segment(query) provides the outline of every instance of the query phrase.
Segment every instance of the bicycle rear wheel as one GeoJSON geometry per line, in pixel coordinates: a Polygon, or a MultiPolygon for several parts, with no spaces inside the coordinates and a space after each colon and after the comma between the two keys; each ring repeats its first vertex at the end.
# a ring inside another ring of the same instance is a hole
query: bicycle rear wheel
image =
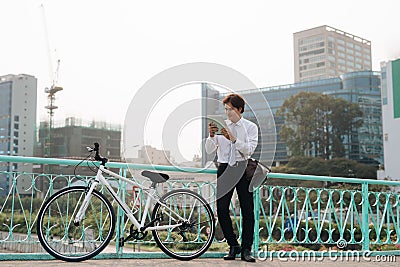
{"type": "Polygon", "coordinates": [[[178,189],[167,193],[159,200],[167,206],[163,207],[159,202],[155,205],[152,216],[153,220],[157,218],[153,226],[173,225],[183,221],[182,227],[170,228],[162,230],[153,230],[152,232],[154,239],[161,250],[171,257],[181,260],[190,260],[201,256],[209,247],[212,243],[215,233],[215,220],[214,215],[210,207],[203,197],[192,191],[185,189],[178,189]],[[178,218],[174,212],[179,214],[184,220],[178,218]]]}
{"type": "Polygon", "coordinates": [[[43,205],[38,215],[37,232],[40,242],[45,250],[54,257],[61,260],[74,262],[81,261],[94,257],[104,249],[110,241],[113,235],[115,227],[115,215],[111,203],[99,192],[94,190],[83,218],[78,225],[74,225],[74,219],[87,193],[87,188],[82,186],[64,188],[50,197],[43,205]]]}

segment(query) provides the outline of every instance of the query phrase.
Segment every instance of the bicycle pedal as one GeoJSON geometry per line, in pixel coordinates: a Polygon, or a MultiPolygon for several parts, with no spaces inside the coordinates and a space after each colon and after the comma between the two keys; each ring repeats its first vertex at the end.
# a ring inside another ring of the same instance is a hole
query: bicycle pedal
{"type": "Polygon", "coordinates": [[[188,242],[188,240],[185,234],[186,233],[180,232],[179,231],[179,235],[181,235],[183,239],[184,242],[188,242]]]}

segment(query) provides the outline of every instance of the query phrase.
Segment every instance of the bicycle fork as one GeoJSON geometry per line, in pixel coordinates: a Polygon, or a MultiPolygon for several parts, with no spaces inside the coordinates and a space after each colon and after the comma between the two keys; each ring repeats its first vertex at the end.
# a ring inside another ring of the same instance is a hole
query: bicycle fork
{"type": "Polygon", "coordinates": [[[77,213],[73,222],[75,226],[79,226],[81,220],[82,220],[88,206],[90,202],[93,191],[99,182],[95,180],[95,181],[89,183],[89,184],[86,191],[85,192],[85,197],[77,213]]]}

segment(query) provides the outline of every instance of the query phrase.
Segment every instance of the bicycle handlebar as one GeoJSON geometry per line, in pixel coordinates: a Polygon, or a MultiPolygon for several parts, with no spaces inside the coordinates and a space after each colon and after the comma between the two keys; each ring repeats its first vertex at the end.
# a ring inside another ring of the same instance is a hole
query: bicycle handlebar
{"type": "Polygon", "coordinates": [[[108,159],[104,157],[101,157],[99,153],[99,147],[100,147],[99,143],[95,142],[97,143],[94,143],[94,147],[93,151],[95,151],[95,160],[100,161],[101,161],[101,165],[105,166],[105,165],[108,161],[108,159]]]}

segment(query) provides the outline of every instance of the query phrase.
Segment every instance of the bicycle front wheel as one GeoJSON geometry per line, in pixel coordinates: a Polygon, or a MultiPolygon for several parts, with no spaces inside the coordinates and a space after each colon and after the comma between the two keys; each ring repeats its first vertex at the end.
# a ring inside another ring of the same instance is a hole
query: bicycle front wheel
{"type": "Polygon", "coordinates": [[[152,216],[155,221],[154,226],[166,226],[167,229],[156,229],[152,231],[154,239],[161,250],[168,255],[176,259],[183,260],[190,260],[201,256],[209,247],[212,243],[215,233],[215,219],[212,210],[204,198],[192,191],[185,189],[178,189],[167,193],[160,200],[165,206],[158,203],[155,205],[152,216]],[[173,225],[183,223],[180,227],[170,228],[167,225],[173,225]]]}
{"type": "Polygon", "coordinates": [[[94,257],[104,249],[110,241],[113,235],[115,227],[115,215],[111,203],[99,192],[94,190],[82,220],[75,225],[74,222],[75,217],[87,193],[87,188],[82,186],[64,188],[50,197],[43,205],[38,215],[37,232],[40,242],[46,251],[57,259],[74,262],[81,261],[94,257]]]}

